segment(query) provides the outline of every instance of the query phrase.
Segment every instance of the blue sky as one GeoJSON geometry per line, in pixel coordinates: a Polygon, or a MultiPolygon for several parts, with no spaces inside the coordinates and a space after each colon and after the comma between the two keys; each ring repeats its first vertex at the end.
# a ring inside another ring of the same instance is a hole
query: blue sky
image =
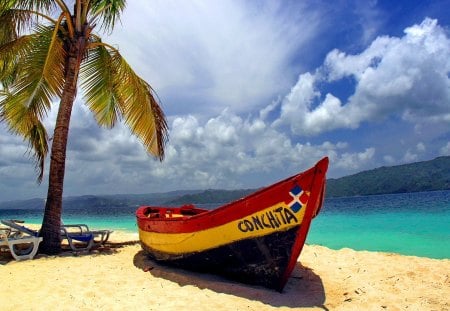
{"type": "MultiPolygon", "coordinates": [[[[118,126],[112,130],[100,129],[83,103],[81,93],[76,102],[71,123],[64,195],[146,193],[186,189],[222,188],[227,189],[261,187],[305,169],[324,156],[330,157],[329,177],[338,177],[381,166],[395,165],[431,159],[450,153],[450,1],[262,1],[135,1],[129,1],[121,22],[112,34],[104,35],[104,41],[116,46],[139,75],[152,85],[159,95],[170,126],[170,139],[166,151],[166,159],[161,163],[148,156],[125,126],[118,126]]],[[[25,144],[21,139],[8,133],[4,125],[0,125],[0,201],[46,196],[47,182],[36,185],[36,175],[25,144]]],[[[46,124],[51,133],[57,108],[49,114],[46,124]]]]}

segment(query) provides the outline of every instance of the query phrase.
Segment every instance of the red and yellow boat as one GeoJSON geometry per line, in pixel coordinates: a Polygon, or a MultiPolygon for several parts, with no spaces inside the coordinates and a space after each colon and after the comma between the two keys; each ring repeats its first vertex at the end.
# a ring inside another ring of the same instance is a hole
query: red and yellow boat
{"type": "Polygon", "coordinates": [[[136,212],[139,235],[142,247],[154,260],[197,271],[216,273],[246,283],[260,285],[282,291],[294,268],[304,244],[312,220],[319,212],[323,202],[325,189],[326,173],[328,166],[328,158],[323,158],[313,168],[260,190],[248,196],[213,210],[208,210],[189,205],[174,207],[140,206],[136,212]]]}

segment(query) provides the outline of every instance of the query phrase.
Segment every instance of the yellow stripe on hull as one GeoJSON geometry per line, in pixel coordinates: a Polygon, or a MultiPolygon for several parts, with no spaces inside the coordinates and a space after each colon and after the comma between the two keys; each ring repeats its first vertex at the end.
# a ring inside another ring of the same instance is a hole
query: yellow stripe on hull
{"type": "Polygon", "coordinates": [[[306,208],[306,204],[302,204],[302,208],[296,213],[288,206],[283,202],[280,203],[248,216],[219,226],[200,231],[185,233],[159,233],[146,231],[139,228],[139,234],[141,242],[152,249],[163,253],[174,254],[182,254],[202,251],[214,248],[244,239],[254,238],[270,234],[279,231],[284,231],[289,229],[302,223],[306,208]]]}

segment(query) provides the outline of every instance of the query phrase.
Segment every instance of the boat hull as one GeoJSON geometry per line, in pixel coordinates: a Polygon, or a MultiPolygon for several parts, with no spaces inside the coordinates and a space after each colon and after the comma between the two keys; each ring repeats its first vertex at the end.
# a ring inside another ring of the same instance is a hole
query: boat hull
{"type": "Polygon", "coordinates": [[[267,287],[282,290],[294,267],[305,241],[312,217],[317,215],[322,205],[325,188],[325,175],[328,165],[328,159],[324,158],[311,169],[268,187],[246,197],[211,211],[196,208],[192,206],[177,208],[141,206],[136,213],[141,245],[151,258],[163,263],[198,271],[216,273],[245,283],[261,285],[267,287]]]}
{"type": "Polygon", "coordinates": [[[260,285],[270,288],[280,290],[280,280],[288,263],[290,256],[289,252],[292,248],[299,227],[296,227],[285,231],[277,232],[255,238],[239,240],[219,247],[200,252],[186,253],[181,256],[167,256],[163,259],[157,255],[155,257],[155,251],[142,243],[143,249],[147,251],[150,257],[164,264],[195,271],[218,274],[230,279],[249,284],[260,285]]]}

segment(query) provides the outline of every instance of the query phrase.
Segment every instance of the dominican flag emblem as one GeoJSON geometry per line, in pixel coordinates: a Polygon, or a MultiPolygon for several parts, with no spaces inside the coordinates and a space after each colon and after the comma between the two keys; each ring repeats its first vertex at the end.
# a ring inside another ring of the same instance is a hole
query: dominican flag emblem
{"type": "Polygon", "coordinates": [[[309,198],[310,193],[308,191],[304,191],[300,186],[295,186],[289,193],[293,200],[288,204],[291,209],[294,213],[296,213],[301,210],[302,207],[306,206],[307,203],[309,198]]]}

